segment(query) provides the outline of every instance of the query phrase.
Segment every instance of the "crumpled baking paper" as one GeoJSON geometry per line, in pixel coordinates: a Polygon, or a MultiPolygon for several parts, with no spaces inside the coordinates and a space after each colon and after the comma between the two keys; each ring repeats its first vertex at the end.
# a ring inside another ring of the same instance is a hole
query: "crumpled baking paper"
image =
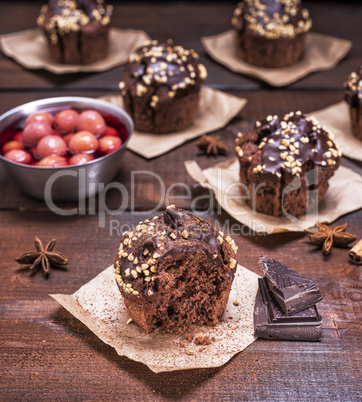
{"type": "Polygon", "coordinates": [[[59,294],[50,295],[84,324],[97,336],[104,342],[115,348],[118,354],[146,365],[155,373],[186,369],[218,367],[223,365],[235,355],[243,350],[255,340],[253,325],[253,315],[256,295],[258,287],[258,275],[243,267],[238,265],[227,306],[219,322],[214,326],[194,326],[192,334],[202,333],[216,339],[210,345],[202,346],[186,340],[184,335],[164,334],[158,329],[147,335],[143,330],[134,323],[127,324],[129,317],[114,278],[112,265],[71,295],[59,294]],[[194,351],[194,355],[188,355],[186,351],[194,351]],[[238,307],[233,304],[234,300],[239,302],[238,307]]]}
{"type": "Polygon", "coordinates": [[[311,113],[321,124],[324,127],[332,132],[335,136],[334,140],[338,145],[342,151],[343,155],[362,162],[362,141],[353,135],[350,117],[349,105],[343,101],[321,110],[311,113]]]}
{"type": "Polygon", "coordinates": [[[212,58],[227,67],[232,71],[256,77],[275,87],[285,86],[292,83],[314,71],[332,69],[347,53],[353,44],[349,41],[317,33],[308,33],[306,36],[304,53],[301,60],[292,66],[281,68],[263,68],[251,65],[237,57],[235,43],[235,30],[230,30],[220,34],[201,38],[201,40],[206,50],[212,58]]]}
{"type": "Polygon", "coordinates": [[[45,38],[42,31],[38,28],[17,32],[0,36],[0,45],[2,50],[7,56],[11,57],[26,68],[33,69],[39,69],[43,68],[56,74],[74,73],[81,72],[96,72],[105,71],[126,62],[129,56],[134,50],[142,45],[149,37],[144,31],[128,29],[126,30],[115,28],[110,28],[109,35],[110,45],[108,55],[103,59],[89,65],[80,65],[60,64],[53,61],[50,56],[45,38]]]}

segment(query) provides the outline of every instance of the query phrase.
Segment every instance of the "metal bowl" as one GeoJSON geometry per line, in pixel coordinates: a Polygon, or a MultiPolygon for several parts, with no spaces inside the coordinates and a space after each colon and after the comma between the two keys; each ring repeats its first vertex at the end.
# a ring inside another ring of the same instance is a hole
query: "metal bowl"
{"type": "Polygon", "coordinates": [[[0,147],[10,138],[6,138],[10,129],[23,129],[26,118],[31,114],[43,112],[58,112],[64,109],[72,108],[78,111],[93,109],[99,111],[108,123],[110,121],[123,123],[129,132],[126,138],[122,138],[123,142],[122,146],[114,152],[82,165],[59,167],[40,167],[16,163],[6,159],[0,154],[0,159],[7,172],[25,193],[37,199],[58,201],[67,200],[79,200],[96,194],[106,185],[111,182],[118,170],[121,158],[134,129],[133,119],[123,110],[105,101],[84,97],[55,97],[30,102],[12,109],[0,116],[0,147]]]}

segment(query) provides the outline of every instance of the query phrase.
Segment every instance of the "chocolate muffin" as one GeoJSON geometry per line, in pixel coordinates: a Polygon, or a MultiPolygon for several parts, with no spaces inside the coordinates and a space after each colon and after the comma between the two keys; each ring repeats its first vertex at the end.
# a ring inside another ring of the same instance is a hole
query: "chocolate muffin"
{"type": "Polygon", "coordinates": [[[246,62],[256,66],[268,68],[284,67],[289,66],[297,62],[302,56],[304,48],[305,38],[305,34],[310,30],[312,23],[307,9],[303,9],[300,0],[243,0],[238,5],[234,12],[232,23],[236,31],[236,50],[238,57],[246,62]]]}
{"type": "Polygon", "coordinates": [[[195,119],[198,108],[200,88],[207,76],[206,68],[198,62],[198,54],[193,50],[185,49],[181,46],[175,46],[170,39],[164,44],[155,40],[147,42],[130,56],[119,85],[124,101],[126,111],[133,117],[136,129],[140,131],[158,134],[179,131],[191,125],[195,119]]]}
{"type": "Polygon", "coordinates": [[[123,297],[125,305],[131,318],[148,333],[157,326],[162,326],[166,330],[171,330],[177,327],[185,328],[191,324],[215,325],[226,306],[237,266],[236,253],[237,247],[232,239],[221,232],[217,232],[210,224],[187,211],[169,206],[161,216],[141,222],[132,230],[124,233],[114,262],[115,279],[123,297]]]}
{"type": "Polygon", "coordinates": [[[257,121],[255,127],[244,135],[240,132],[236,141],[236,152],[240,165],[240,180],[243,185],[246,202],[256,211],[276,216],[287,215],[299,216],[305,214],[322,201],[329,186],[328,181],[340,165],[341,159],[341,154],[333,140],[332,134],[323,128],[314,117],[306,117],[300,111],[287,114],[282,118],[269,115],[264,121],[257,121]]]}
{"type": "Polygon", "coordinates": [[[352,72],[345,83],[345,93],[344,97],[350,108],[350,115],[353,133],[358,139],[362,140],[362,65],[356,72],[352,72]]]}
{"type": "Polygon", "coordinates": [[[105,4],[104,0],[50,0],[48,4],[43,6],[37,21],[38,26],[41,28],[46,38],[51,57],[56,63],[88,65],[106,57],[109,46],[109,29],[111,21],[113,6],[105,4]]]}

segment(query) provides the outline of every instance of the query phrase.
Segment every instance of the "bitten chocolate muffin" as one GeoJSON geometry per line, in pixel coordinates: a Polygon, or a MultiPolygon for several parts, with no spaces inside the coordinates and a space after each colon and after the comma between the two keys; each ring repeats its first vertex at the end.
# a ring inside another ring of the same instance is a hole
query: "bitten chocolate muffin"
{"type": "Polygon", "coordinates": [[[240,165],[240,180],[245,190],[247,203],[257,211],[276,216],[288,214],[296,216],[302,215],[322,201],[329,185],[328,181],[340,165],[341,159],[341,154],[333,140],[332,134],[323,128],[314,117],[306,117],[300,111],[287,114],[282,118],[269,115],[264,121],[257,121],[255,127],[244,135],[240,132],[236,141],[236,152],[240,165]]]}
{"type": "Polygon", "coordinates": [[[80,64],[85,65],[93,63],[106,57],[109,46],[109,29],[111,21],[113,6],[105,4],[104,0],[49,0],[48,5],[44,5],[37,20],[38,25],[42,30],[46,38],[51,57],[56,63],[73,64],[80,64]]]}
{"type": "Polygon", "coordinates": [[[289,66],[297,62],[302,56],[304,48],[305,38],[305,34],[310,30],[312,23],[307,9],[303,9],[300,0],[243,0],[238,5],[234,12],[232,23],[236,31],[236,49],[238,57],[247,62],[256,66],[268,68],[284,67],[289,66]]]}
{"type": "Polygon", "coordinates": [[[356,72],[352,72],[345,83],[345,93],[344,97],[350,108],[350,116],[352,125],[352,129],[353,133],[358,139],[362,140],[362,65],[356,72]]]}
{"type": "Polygon", "coordinates": [[[133,117],[136,129],[140,131],[158,134],[179,131],[191,125],[195,119],[198,107],[200,88],[207,76],[206,68],[198,62],[198,54],[193,50],[185,49],[181,46],[176,46],[170,39],[164,44],[154,40],[145,44],[131,55],[123,73],[122,80],[119,84],[124,100],[126,111],[133,117]]]}
{"type": "Polygon", "coordinates": [[[148,333],[158,325],[167,330],[177,327],[185,327],[191,324],[215,325],[226,306],[237,265],[236,255],[237,247],[232,239],[221,232],[217,232],[210,224],[187,211],[169,206],[161,216],[141,222],[131,231],[124,233],[114,262],[115,279],[124,299],[125,305],[131,318],[148,333]]]}

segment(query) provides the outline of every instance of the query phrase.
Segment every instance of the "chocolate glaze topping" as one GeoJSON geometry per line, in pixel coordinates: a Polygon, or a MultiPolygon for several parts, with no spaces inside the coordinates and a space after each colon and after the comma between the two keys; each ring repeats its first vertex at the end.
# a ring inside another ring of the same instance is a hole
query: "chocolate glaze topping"
{"type": "Polygon", "coordinates": [[[280,180],[283,175],[293,175],[299,178],[308,168],[315,167],[339,166],[341,154],[333,140],[332,134],[323,128],[314,117],[306,117],[299,111],[286,114],[283,118],[269,115],[265,120],[257,121],[254,129],[244,135],[239,133],[236,142],[236,152],[239,158],[245,165],[249,164],[253,174],[264,174],[273,180],[280,180]]]}
{"type": "Polygon", "coordinates": [[[361,65],[358,71],[350,73],[347,80],[344,84],[345,88],[345,99],[348,104],[353,107],[357,107],[362,101],[362,67],[361,65]]]}
{"type": "Polygon", "coordinates": [[[187,257],[188,253],[193,253],[196,249],[202,250],[210,261],[219,269],[231,269],[229,274],[232,278],[237,265],[236,256],[237,247],[230,236],[225,236],[223,232],[218,232],[207,222],[184,210],[169,206],[161,216],[152,218],[139,223],[134,229],[123,234],[114,263],[116,281],[123,290],[137,298],[145,298],[150,301],[154,298],[158,291],[160,271],[168,267],[166,261],[174,261],[173,256],[177,255],[187,257]]]}
{"type": "Polygon", "coordinates": [[[70,31],[78,31],[84,27],[94,22],[103,25],[109,25],[111,20],[113,9],[113,5],[106,5],[103,0],[50,0],[48,4],[43,6],[37,21],[38,26],[43,26],[52,33],[51,40],[53,43],[57,43],[57,34],[61,35],[70,31]]]}
{"type": "Polygon", "coordinates": [[[207,77],[207,73],[206,69],[203,65],[198,63],[198,54],[193,50],[184,49],[182,46],[175,46],[171,39],[164,43],[160,43],[156,40],[147,42],[130,56],[123,75],[122,80],[119,84],[122,94],[125,95],[127,91],[131,91],[133,96],[146,97],[152,97],[150,106],[155,107],[158,102],[171,99],[180,95],[184,96],[187,93],[193,90],[198,89],[207,77]]]}
{"type": "Polygon", "coordinates": [[[307,9],[303,9],[300,0],[243,0],[238,5],[234,12],[232,24],[239,33],[245,30],[250,30],[269,39],[276,39],[280,37],[293,37],[300,33],[304,33],[310,30],[312,23],[307,9]]]}

